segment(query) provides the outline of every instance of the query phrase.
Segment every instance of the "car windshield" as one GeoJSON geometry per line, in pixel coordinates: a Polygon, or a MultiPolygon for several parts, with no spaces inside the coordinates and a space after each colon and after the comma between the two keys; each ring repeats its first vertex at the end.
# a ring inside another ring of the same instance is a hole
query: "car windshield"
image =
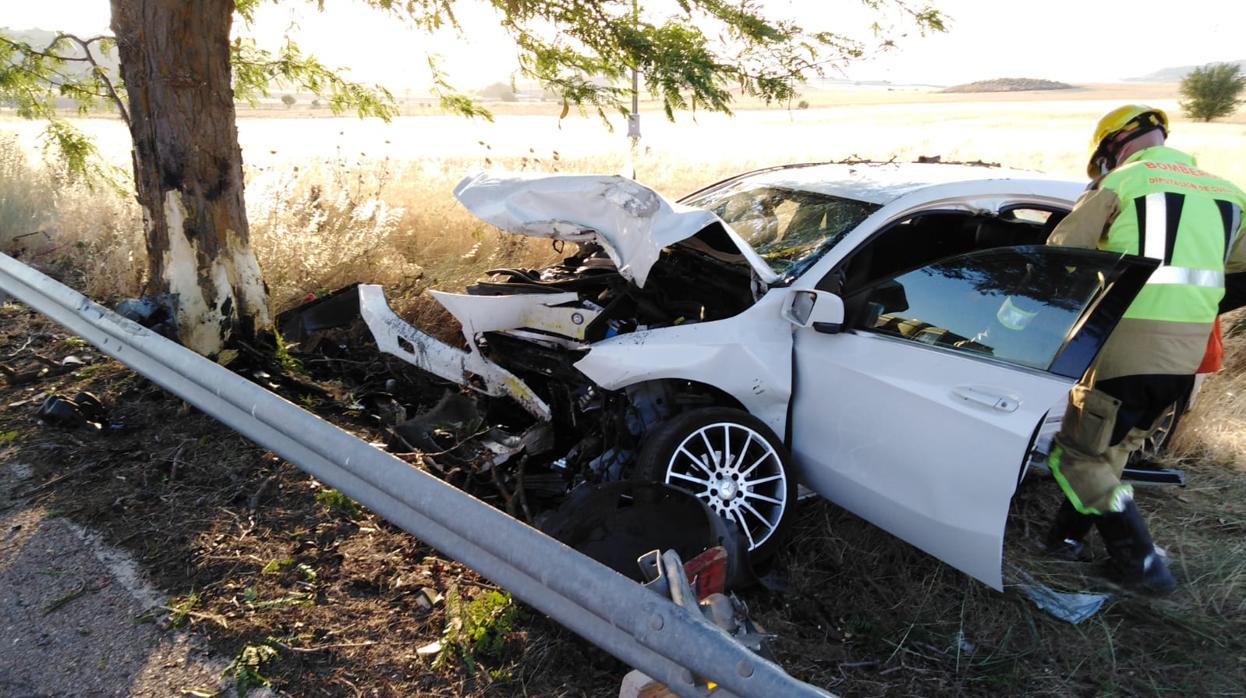
{"type": "Polygon", "coordinates": [[[730,183],[692,197],[682,203],[712,211],[732,227],[769,265],[775,273],[782,277],[790,276],[818,258],[878,208],[876,204],[777,186],[758,186],[747,181],[730,183]]]}

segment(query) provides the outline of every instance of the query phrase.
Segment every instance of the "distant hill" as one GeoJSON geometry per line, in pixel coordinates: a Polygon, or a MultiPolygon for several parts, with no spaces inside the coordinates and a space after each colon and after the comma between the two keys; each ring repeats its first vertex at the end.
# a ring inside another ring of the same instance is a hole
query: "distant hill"
{"type": "Polygon", "coordinates": [[[1048,80],[1025,78],[999,78],[952,86],[940,91],[944,93],[972,93],[1032,91],[1073,89],[1072,85],[1066,83],[1048,80]]]}
{"type": "MultiPolygon", "coordinates": [[[[1190,65],[1191,66],[1168,67],[1140,77],[1128,78],[1127,81],[1134,82],[1179,82],[1188,74],[1196,68],[1202,66],[1190,65]]],[[[1236,64],[1246,73],[1246,59],[1233,61],[1223,61],[1232,64],[1236,64]]]]}

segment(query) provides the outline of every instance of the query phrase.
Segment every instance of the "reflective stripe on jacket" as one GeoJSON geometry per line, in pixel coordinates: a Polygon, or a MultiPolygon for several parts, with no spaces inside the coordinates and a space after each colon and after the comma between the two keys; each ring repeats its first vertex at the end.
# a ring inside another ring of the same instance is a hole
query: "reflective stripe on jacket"
{"type": "Polygon", "coordinates": [[[1121,208],[1099,245],[1100,249],[1150,257],[1162,263],[1124,315],[1128,319],[1192,323],[1212,323],[1224,292],[1225,263],[1241,224],[1246,195],[1231,183],[1196,168],[1194,158],[1164,145],[1140,150],[1103,178],[1099,187],[1117,194],[1121,208]]]}

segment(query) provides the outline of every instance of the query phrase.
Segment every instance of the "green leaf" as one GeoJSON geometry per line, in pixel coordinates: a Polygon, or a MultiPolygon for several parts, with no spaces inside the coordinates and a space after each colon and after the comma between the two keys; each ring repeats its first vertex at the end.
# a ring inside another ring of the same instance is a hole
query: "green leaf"
{"type": "Polygon", "coordinates": [[[382,86],[362,84],[344,78],[345,71],[329,69],[313,56],[303,54],[297,43],[288,38],[276,53],[260,48],[252,38],[236,38],[230,45],[235,97],[255,105],[274,88],[311,92],[327,102],[334,115],[354,111],[360,118],[376,117],[388,122],[399,112],[392,94],[382,86]]]}

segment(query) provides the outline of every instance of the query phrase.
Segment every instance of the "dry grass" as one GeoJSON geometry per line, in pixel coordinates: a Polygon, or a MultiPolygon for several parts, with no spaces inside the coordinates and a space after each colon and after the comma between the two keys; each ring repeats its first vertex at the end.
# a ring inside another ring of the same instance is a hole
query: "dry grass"
{"type": "Polygon", "coordinates": [[[1221,371],[1208,377],[1203,385],[1192,411],[1185,416],[1173,441],[1173,450],[1176,455],[1189,460],[1199,459],[1228,466],[1240,471],[1246,469],[1246,314],[1237,312],[1222,319],[1225,336],[1225,360],[1221,371]]]}
{"type": "Polygon", "coordinates": [[[69,284],[96,298],[111,299],[135,294],[141,286],[146,263],[146,254],[140,213],[132,199],[120,195],[106,186],[92,188],[81,182],[68,181],[51,169],[30,161],[28,153],[11,137],[0,137],[0,250],[37,265],[69,284]]]}
{"type": "MultiPolygon", "coordinates": [[[[432,319],[440,315],[417,299],[425,288],[456,290],[479,278],[484,270],[501,266],[537,266],[554,261],[558,256],[548,241],[503,234],[476,219],[455,201],[449,193],[467,171],[486,165],[513,171],[570,172],[600,172],[618,168],[605,157],[501,156],[488,159],[460,157],[352,162],[339,153],[336,157],[292,168],[259,168],[249,171],[247,201],[252,237],[278,310],[301,302],[308,293],[335,289],[354,282],[381,283],[399,310],[432,319]]],[[[740,171],[751,164],[723,161],[707,167],[689,163],[677,167],[654,159],[640,165],[638,176],[675,197],[708,182],[740,171]]]]}

